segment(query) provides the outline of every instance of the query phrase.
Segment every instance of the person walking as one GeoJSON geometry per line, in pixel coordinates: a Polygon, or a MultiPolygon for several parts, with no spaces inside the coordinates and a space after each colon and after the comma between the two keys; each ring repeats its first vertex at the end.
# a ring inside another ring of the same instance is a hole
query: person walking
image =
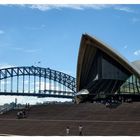
{"type": "Polygon", "coordinates": [[[66,131],[66,132],[67,137],[70,133],[70,129],[69,126],[67,126],[66,131]]]}
{"type": "Polygon", "coordinates": [[[25,109],[21,112],[23,112],[23,118],[26,118],[26,113],[25,109]]]}
{"type": "Polygon", "coordinates": [[[82,136],[83,135],[82,130],[83,129],[82,125],[79,125],[79,136],[82,136]]]}

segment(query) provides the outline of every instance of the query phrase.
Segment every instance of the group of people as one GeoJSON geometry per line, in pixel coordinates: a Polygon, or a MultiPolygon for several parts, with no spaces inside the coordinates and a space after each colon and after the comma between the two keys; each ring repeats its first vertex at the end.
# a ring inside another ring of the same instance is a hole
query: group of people
{"type": "Polygon", "coordinates": [[[28,104],[30,103],[26,104],[24,109],[20,111],[17,112],[17,119],[20,119],[28,117],[27,116],[27,110],[28,112],[30,108],[30,104],[28,104]]]}
{"type": "Polygon", "coordinates": [[[24,110],[22,111],[18,111],[17,114],[17,118],[19,119],[26,118],[26,111],[24,110]]]}
{"type": "Polygon", "coordinates": [[[30,104],[28,103],[29,104],[26,103],[25,107],[26,109],[30,109],[30,104]]]}
{"type": "MultiPolygon", "coordinates": [[[[79,136],[82,136],[83,134],[82,129],[83,131],[83,129],[82,125],[79,125],[78,130],[79,132],[79,136]]],[[[70,134],[70,128],[71,127],[67,126],[66,131],[66,135],[69,136],[70,134]]]]}

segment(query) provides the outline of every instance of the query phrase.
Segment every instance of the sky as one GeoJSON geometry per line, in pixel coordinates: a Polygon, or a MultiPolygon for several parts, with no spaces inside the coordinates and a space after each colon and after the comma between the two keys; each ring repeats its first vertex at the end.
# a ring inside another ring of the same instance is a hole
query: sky
{"type": "MultiPolygon", "coordinates": [[[[110,46],[115,49],[131,62],[136,60],[140,60],[140,5],[128,5],[130,4],[124,5],[72,5],[43,5],[35,4],[33,5],[0,5],[0,68],[6,67],[19,66],[30,66],[34,65],[49,68],[56,70],[61,71],[72,76],[76,77],[77,58],[82,34],[87,33],[98,38],[110,46]]],[[[10,98],[4,97],[5,101],[0,99],[0,104],[14,98],[10,98]]],[[[24,96],[21,100],[25,100],[24,96]]]]}

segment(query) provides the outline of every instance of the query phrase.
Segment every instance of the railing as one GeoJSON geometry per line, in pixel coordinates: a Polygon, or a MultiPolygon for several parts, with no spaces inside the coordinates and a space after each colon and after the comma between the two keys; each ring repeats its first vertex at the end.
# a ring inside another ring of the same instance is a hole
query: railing
{"type": "Polygon", "coordinates": [[[2,107],[0,110],[0,114],[3,114],[9,111],[14,109],[14,106],[9,105],[9,106],[2,107]]]}

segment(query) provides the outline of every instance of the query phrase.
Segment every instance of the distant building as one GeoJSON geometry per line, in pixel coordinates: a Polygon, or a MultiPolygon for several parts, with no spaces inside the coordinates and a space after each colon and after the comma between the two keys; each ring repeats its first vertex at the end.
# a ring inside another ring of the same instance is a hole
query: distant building
{"type": "Polygon", "coordinates": [[[140,61],[138,61],[131,63],[118,53],[117,51],[105,44],[101,41],[95,38],[90,36],[87,34],[83,34],[81,40],[78,59],[77,68],[77,93],[78,91],[76,98],[77,102],[80,102],[90,100],[94,100],[94,98],[98,96],[98,97],[102,96],[106,97],[110,95],[135,95],[139,95],[140,91],[140,61]]]}

